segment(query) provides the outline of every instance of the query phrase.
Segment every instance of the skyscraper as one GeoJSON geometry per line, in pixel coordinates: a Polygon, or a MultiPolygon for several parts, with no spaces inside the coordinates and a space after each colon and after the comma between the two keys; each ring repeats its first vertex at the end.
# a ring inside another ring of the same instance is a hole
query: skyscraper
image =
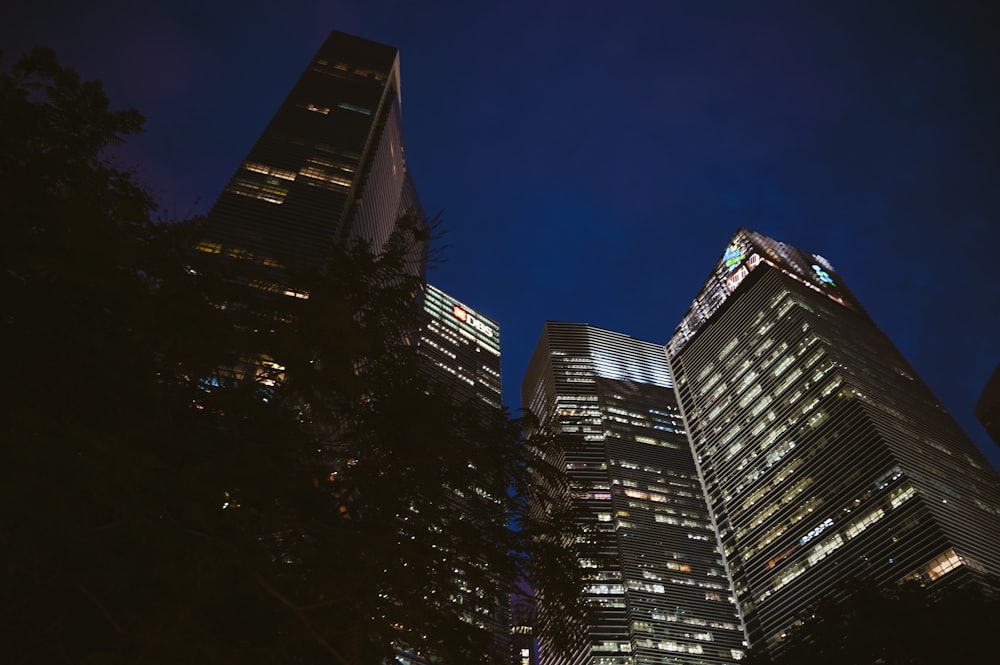
{"type": "Polygon", "coordinates": [[[975,408],[975,415],[995,443],[1000,446],[1000,364],[998,364],[984,388],[975,408]]]}
{"type": "MultiPolygon", "coordinates": [[[[417,368],[457,401],[476,400],[499,412],[501,402],[499,328],[495,322],[430,286],[417,293],[425,271],[428,223],[420,205],[405,158],[401,131],[399,55],[397,49],[334,30],[322,46],[243,161],[210,212],[196,249],[225,261],[236,290],[231,303],[253,316],[254,353],[240,356],[233,367],[217,368],[213,381],[223,376],[267,386],[282,382],[284,365],[267,334],[296,319],[297,305],[311,297],[305,275],[322,269],[334,254],[335,243],[363,243],[378,256],[397,229],[412,233],[404,266],[413,282],[390,270],[385,279],[374,277],[374,290],[359,289],[360,295],[377,293],[382,286],[402,287],[403,297],[415,315],[414,326],[389,342],[413,340],[425,361],[417,368]]],[[[466,556],[451,557],[441,525],[449,520],[426,520],[438,533],[408,530],[406,514],[388,526],[398,538],[433,540],[438,572],[446,565],[455,576],[445,602],[459,608],[462,621],[482,629],[495,643],[490,648],[504,655],[509,643],[505,594],[467,581],[482,563],[466,556]]],[[[396,661],[403,663],[427,663],[419,653],[401,627],[396,643],[396,661]]],[[[456,491],[452,501],[435,505],[456,522],[469,518],[469,503],[456,491]]],[[[352,319],[371,302],[335,302],[329,316],[352,319]]],[[[502,500],[488,517],[505,526],[502,500]]],[[[454,625],[437,626],[437,632],[456,642],[454,625]]],[[[361,373],[362,361],[349,365],[361,373]]]]}
{"type": "MultiPolygon", "coordinates": [[[[261,288],[284,286],[280,276],[283,272],[318,268],[327,257],[334,240],[365,239],[376,252],[383,246],[400,219],[409,217],[417,227],[426,224],[405,158],[401,129],[399,55],[397,49],[336,31],[330,34],[248,154],[209,213],[199,249],[240,259],[248,272],[251,266],[265,267],[261,288]]],[[[423,272],[423,255],[414,256],[414,270],[423,272]]]]}
{"type": "MultiPolygon", "coordinates": [[[[457,407],[469,401],[479,408],[499,411],[502,407],[500,329],[496,322],[430,284],[424,288],[420,330],[416,337],[416,346],[424,361],[424,369],[434,385],[444,388],[457,407]]],[[[508,594],[491,589],[474,588],[466,586],[463,598],[452,599],[464,607],[466,621],[487,631],[492,638],[487,650],[502,657],[509,651],[510,645],[508,594]]],[[[457,565],[456,574],[468,579],[468,568],[486,565],[481,561],[466,560],[457,565]]],[[[465,499],[457,495],[452,498],[449,508],[457,513],[466,509],[465,499]]],[[[506,521],[502,503],[497,496],[496,520],[506,521]]],[[[406,653],[398,658],[402,662],[423,662],[406,653]]]]}
{"type": "Polygon", "coordinates": [[[668,358],[693,449],[717,525],[751,644],[780,650],[782,637],[800,613],[849,577],[868,578],[883,586],[912,578],[927,584],[960,584],[1000,574],[1000,485],[992,468],[847,288],[841,277],[825,259],[744,229],[738,230],[668,344],[668,358]]]}
{"type": "Polygon", "coordinates": [[[423,295],[423,321],[417,343],[419,351],[429,361],[429,370],[439,383],[445,383],[458,401],[475,398],[494,408],[500,409],[502,397],[500,355],[500,331],[497,323],[433,286],[428,284],[423,295]]]}
{"type": "MultiPolygon", "coordinates": [[[[587,574],[586,600],[594,610],[589,640],[565,658],[541,647],[542,664],[639,665],[668,663],[732,663],[743,656],[743,635],[723,562],[674,395],[662,346],[583,324],[547,322],[522,385],[522,403],[538,415],[542,424],[574,440],[562,462],[571,477],[573,496],[588,523],[597,531],[599,553],[594,559],[580,562],[587,574]]],[[[543,599],[538,609],[540,623],[560,621],[559,608],[546,607],[543,599]]]]}
{"type": "MultiPolygon", "coordinates": [[[[404,155],[401,128],[399,54],[395,48],[333,30],[327,38],[236,171],[208,215],[195,249],[223,260],[233,284],[241,290],[229,297],[258,319],[252,327],[262,338],[296,311],[297,302],[310,297],[306,274],[321,270],[334,254],[334,245],[364,243],[377,255],[397,229],[408,233],[404,262],[407,273],[422,278],[425,270],[428,223],[418,199],[404,155]]],[[[217,374],[266,386],[282,380],[284,368],[267,339],[258,342],[261,352],[241,357],[231,368],[220,368],[217,374]]]]}

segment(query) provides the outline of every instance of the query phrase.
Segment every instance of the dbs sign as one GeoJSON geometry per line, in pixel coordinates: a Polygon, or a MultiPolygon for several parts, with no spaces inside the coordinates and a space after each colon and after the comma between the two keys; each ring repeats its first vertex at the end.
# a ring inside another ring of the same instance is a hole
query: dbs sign
{"type": "Polygon", "coordinates": [[[455,318],[469,325],[488,337],[494,337],[494,333],[492,329],[463,308],[458,305],[454,305],[452,311],[455,318]]]}

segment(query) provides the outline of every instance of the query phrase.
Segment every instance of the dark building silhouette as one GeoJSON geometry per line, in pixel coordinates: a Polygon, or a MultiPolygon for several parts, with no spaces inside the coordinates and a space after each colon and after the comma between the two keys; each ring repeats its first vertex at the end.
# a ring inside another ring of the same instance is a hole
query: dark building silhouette
{"type": "Polygon", "coordinates": [[[266,339],[269,332],[292,318],[300,301],[310,298],[310,275],[321,270],[334,255],[334,243],[346,246],[364,244],[377,254],[396,230],[407,230],[406,271],[422,278],[426,267],[428,225],[405,161],[401,129],[399,55],[395,48],[333,30],[326,39],[210,210],[195,249],[219,259],[236,288],[229,302],[256,317],[259,353],[239,358],[231,367],[218,369],[218,376],[267,386],[283,379],[284,367],[266,339]]]}
{"type": "Polygon", "coordinates": [[[511,654],[510,665],[539,665],[537,640],[535,638],[535,629],[537,618],[535,603],[533,597],[527,589],[521,589],[515,595],[510,608],[510,628],[511,654]]]}
{"type": "MultiPolygon", "coordinates": [[[[210,212],[198,249],[239,259],[247,266],[263,266],[279,284],[281,272],[318,268],[328,257],[333,242],[362,238],[378,251],[402,219],[410,219],[415,226],[427,225],[405,160],[401,127],[399,56],[397,49],[336,31],[330,34],[248,154],[210,212]]],[[[423,274],[423,251],[414,257],[414,269],[423,274]]]]}
{"type": "MultiPolygon", "coordinates": [[[[711,518],[706,505],[661,346],[583,324],[547,322],[522,384],[522,404],[539,416],[542,425],[571,438],[574,444],[560,461],[570,475],[574,500],[583,511],[583,520],[597,532],[599,551],[593,560],[580,561],[589,580],[584,598],[594,611],[588,640],[567,656],[554,653],[541,644],[541,662],[545,665],[608,665],[732,663],[743,658],[744,637],[711,518]]],[[[537,609],[539,625],[561,621],[560,607],[548,607],[542,598],[537,609]]]]}
{"type": "MultiPolygon", "coordinates": [[[[227,267],[230,280],[240,287],[232,304],[249,311],[260,322],[261,348],[267,349],[266,330],[294,318],[297,304],[310,297],[306,275],[321,270],[333,255],[334,243],[365,244],[378,254],[397,228],[411,233],[406,270],[422,279],[425,273],[429,225],[418,198],[405,158],[401,127],[399,53],[395,48],[336,31],[327,38],[235,173],[207,217],[197,250],[218,257],[227,267]]],[[[411,337],[426,360],[425,371],[434,382],[445,385],[457,402],[475,398],[498,410],[501,404],[499,325],[429,285],[412,297],[420,327],[411,337]]],[[[495,607],[479,601],[476,589],[469,589],[467,597],[452,600],[466,608],[469,622],[488,630],[495,643],[491,648],[505,655],[509,648],[507,605],[495,607]]],[[[217,375],[268,387],[284,380],[281,359],[262,353],[239,359],[233,367],[217,369],[217,375]]],[[[427,663],[426,659],[400,645],[395,658],[400,663],[427,663]]],[[[457,497],[453,509],[461,512],[461,500],[457,497]]]]}
{"type": "Polygon", "coordinates": [[[668,358],[692,446],[719,533],[751,644],[780,651],[782,638],[801,613],[848,577],[863,577],[885,586],[912,579],[931,586],[983,582],[1000,573],[1000,484],[994,470],[845,286],[843,279],[825,259],[741,228],[734,236],[667,346],[668,358]]]}
{"type": "Polygon", "coordinates": [[[1000,446],[1000,366],[999,364],[992,374],[980,397],[975,408],[975,415],[995,443],[1000,446]]]}

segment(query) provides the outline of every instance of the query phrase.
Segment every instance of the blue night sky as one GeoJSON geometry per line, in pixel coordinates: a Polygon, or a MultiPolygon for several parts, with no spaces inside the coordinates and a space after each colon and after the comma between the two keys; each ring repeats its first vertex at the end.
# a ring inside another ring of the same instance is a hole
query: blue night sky
{"type": "Polygon", "coordinates": [[[377,0],[164,2],[14,0],[5,4],[0,29],[6,64],[33,45],[48,45],[86,78],[102,78],[115,108],[136,107],[148,117],[146,132],[130,142],[122,156],[149,182],[169,219],[206,212],[326,35],[334,28],[401,48],[404,131],[408,157],[425,209],[443,212],[446,232],[429,281],[501,323],[506,403],[517,410],[521,379],[545,319],[584,322],[659,343],[666,341],[739,225],[825,256],[998,469],[1000,453],[971,413],[979,394],[1000,358],[1000,254],[994,245],[1000,225],[1000,9],[987,2],[788,2],[574,1],[498,2],[377,0]]]}

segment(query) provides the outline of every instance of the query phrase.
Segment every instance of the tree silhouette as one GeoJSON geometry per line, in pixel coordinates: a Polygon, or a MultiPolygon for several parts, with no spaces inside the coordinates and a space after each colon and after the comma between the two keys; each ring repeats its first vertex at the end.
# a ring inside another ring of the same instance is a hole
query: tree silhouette
{"type": "MultiPolygon", "coordinates": [[[[537,591],[578,609],[580,584],[574,547],[552,548],[543,543],[580,541],[558,510],[535,516],[527,507],[546,500],[558,509],[562,472],[543,462],[557,439],[524,439],[527,420],[472,402],[462,403],[425,373],[409,339],[418,326],[413,302],[422,285],[405,271],[414,230],[405,224],[378,254],[363,245],[332,247],[328,264],[314,274],[296,276],[310,295],[287,308],[273,296],[254,301],[229,264],[191,252],[199,222],[156,223],[156,206],[132,172],[115,164],[112,150],[143,124],[136,111],[111,111],[100,82],[83,82],[48,50],[37,48],[0,77],[0,213],[4,222],[0,287],[5,309],[0,325],[7,348],[0,416],[2,589],[0,650],[8,663],[142,662],[382,663],[400,643],[441,663],[498,663],[508,655],[491,646],[492,634],[469,607],[497,608],[520,575],[537,591]],[[267,369],[253,377],[219,370],[249,366],[267,369]]],[[[559,637],[572,640],[581,612],[569,611],[559,637]]]]}

